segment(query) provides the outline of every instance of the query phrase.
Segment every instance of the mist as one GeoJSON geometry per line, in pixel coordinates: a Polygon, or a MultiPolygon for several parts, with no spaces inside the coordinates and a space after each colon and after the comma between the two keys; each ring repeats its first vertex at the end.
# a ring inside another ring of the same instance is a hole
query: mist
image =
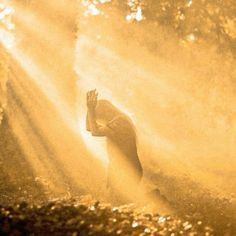
{"type": "MultiPolygon", "coordinates": [[[[189,205],[201,199],[201,207],[205,204],[203,196],[214,199],[226,199],[231,203],[235,201],[236,187],[236,149],[234,144],[236,140],[235,75],[236,77],[235,56],[223,48],[219,49],[215,43],[198,39],[195,31],[180,39],[173,30],[155,22],[145,14],[145,4],[137,7],[130,12],[110,7],[110,1],[100,1],[96,4],[91,1],[74,2],[68,3],[64,0],[47,2],[43,0],[26,5],[18,1],[6,1],[13,10],[9,10],[0,33],[2,66],[1,64],[0,110],[2,139],[0,140],[1,152],[0,164],[3,168],[4,179],[9,179],[9,185],[1,187],[3,192],[11,192],[13,202],[25,200],[67,198],[75,197],[79,195],[91,195],[100,201],[109,201],[106,183],[109,160],[105,138],[92,136],[86,129],[86,95],[89,90],[97,89],[99,99],[106,99],[131,119],[134,124],[137,136],[138,153],[144,172],[141,184],[141,192],[129,192],[126,197],[133,198],[136,193],[146,205],[152,201],[147,195],[157,190],[173,205],[166,207],[160,199],[154,199],[154,204],[159,211],[165,214],[185,212],[193,209],[175,205],[189,205]]],[[[9,200],[5,193],[5,201],[9,200]]],[[[127,188],[133,184],[127,183],[127,188]]]]}
{"type": "MultiPolygon", "coordinates": [[[[138,135],[140,157],[146,168],[148,177],[150,171],[154,173],[160,171],[167,175],[173,175],[177,178],[185,175],[217,194],[225,196],[230,193],[235,193],[235,150],[234,146],[235,138],[235,109],[234,105],[235,97],[233,76],[235,75],[234,62],[225,61],[224,55],[217,53],[214,45],[195,45],[180,43],[176,40],[174,34],[159,27],[158,31],[150,32],[151,25],[147,23],[128,25],[124,29],[122,23],[114,22],[110,19],[109,23],[97,20],[89,27],[82,28],[78,34],[75,69],[79,77],[77,84],[79,89],[86,91],[94,88],[98,90],[100,98],[104,98],[109,100],[125,111],[131,116],[135,123],[138,135]],[[148,47],[155,41],[159,49],[152,50],[148,47]]],[[[82,91],[81,101],[85,95],[82,91]]],[[[118,15],[115,19],[121,19],[118,15]]]]}
{"type": "MultiPolygon", "coordinates": [[[[17,61],[24,69],[35,85],[40,88],[49,101],[41,103],[42,113],[49,116],[52,111],[43,104],[50,103],[56,108],[58,116],[72,132],[82,138],[82,144],[84,150],[88,149],[92,156],[101,161],[101,165],[106,167],[108,160],[106,152],[105,140],[92,138],[85,129],[85,119],[86,109],[85,96],[87,91],[96,88],[100,98],[107,99],[130,116],[135,124],[138,140],[138,147],[140,158],[145,168],[144,185],[148,185],[150,189],[154,188],[152,177],[153,173],[158,173],[165,176],[173,176],[178,179],[186,176],[217,194],[224,196],[235,193],[235,152],[234,145],[235,135],[234,80],[235,72],[233,60],[225,60],[226,55],[217,53],[215,45],[199,44],[192,39],[181,43],[173,33],[160,26],[152,31],[153,24],[146,20],[136,24],[131,22],[125,23],[120,12],[115,11],[108,21],[98,17],[95,21],[85,17],[77,17],[77,39],[64,28],[66,21],[44,37],[48,29],[52,29],[52,22],[47,21],[41,10],[50,9],[54,4],[46,6],[42,1],[41,5],[32,5],[33,14],[21,4],[15,4],[16,38],[16,48],[12,50],[12,58],[17,61]],[[29,21],[38,26],[36,31],[28,23],[29,21]],[[22,51],[30,42],[35,42],[26,50],[22,51]],[[158,47],[153,50],[152,46],[154,42],[158,47]],[[52,61],[50,54],[56,55],[52,61]],[[64,50],[60,52],[59,48],[63,46],[64,50]],[[33,59],[35,65],[30,64],[33,59]]],[[[55,137],[62,135],[49,130],[43,119],[34,120],[44,132],[48,140],[56,145],[55,149],[57,153],[65,153],[58,145],[55,137]]],[[[27,112],[33,113],[32,119],[38,119],[37,111],[33,107],[34,102],[25,100],[27,112]]],[[[12,79],[13,90],[19,92],[20,80],[16,82],[12,79]]],[[[29,87],[29,81],[22,81],[21,88],[29,87]]],[[[60,15],[64,3],[56,7],[60,15]]],[[[72,5],[68,10],[68,15],[73,16],[72,11],[72,5]]],[[[79,16],[86,14],[81,7],[79,16]]],[[[71,16],[67,22],[73,22],[71,16]]],[[[16,70],[15,74],[23,73],[16,70]]],[[[76,156],[75,152],[72,157],[76,156]]]]}

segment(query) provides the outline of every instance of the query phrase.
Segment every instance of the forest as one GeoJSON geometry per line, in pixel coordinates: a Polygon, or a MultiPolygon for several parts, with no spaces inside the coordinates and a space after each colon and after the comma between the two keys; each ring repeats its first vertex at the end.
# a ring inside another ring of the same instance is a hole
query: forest
{"type": "Polygon", "coordinates": [[[1,0],[0,6],[0,235],[171,235],[219,235],[232,236],[236,234],[236,144],[236,3],[232,0],[30,0],[1,0]],[[140,192],[134,193],[129,182],[127,193],[118,193],[125,196],[127,202],[119,204],[111,197],[106,185],[111,159],[105,138],[91,136],[86,127],[86,93],[95,88],[99,98],[109,101],[133,122],[137,138],[137,151],[143,170],[140,192]]]}

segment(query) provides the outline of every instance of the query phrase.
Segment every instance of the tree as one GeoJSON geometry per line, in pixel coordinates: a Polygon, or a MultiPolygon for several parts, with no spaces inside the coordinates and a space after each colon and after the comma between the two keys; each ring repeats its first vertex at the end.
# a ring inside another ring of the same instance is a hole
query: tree
{"type": "Polygon", "coordinates": [[[179,39],[188,42],[200,43],[205,42],[217,45],[219,51],[235,53],[236,51],[236,4],[231,0],[221,1],[223,0],[158,0],[160,1],[152,0],[135,0],[121,1],[113,0],[109,1],[103,0],[90,0],[86,1],[83,1],[84,5],[84,12],[88,12],[87,16],[96,17],[106,16],[103,20],[113,17],[113,12],[118,10],[121,13],[124,20],[126,19],[126,23],[135,22],[139,23],[141,28],[143,20],[149,23],[147,24],[152,24],[154,29],[161,26],[173,31],[179,39]],[[97,11],[92,11],[93,9],[97,9],[97,11]]]}

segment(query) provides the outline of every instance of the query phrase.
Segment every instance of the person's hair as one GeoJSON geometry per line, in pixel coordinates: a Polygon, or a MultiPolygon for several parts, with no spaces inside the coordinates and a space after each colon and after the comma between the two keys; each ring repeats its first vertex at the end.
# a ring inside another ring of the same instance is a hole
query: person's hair
{"type": "Polygon", "coordinates": [[[112,126],[113,121],[117,122],[121,125],[122,125],[123,131],[121,132],[125,132],[130,135],[134,137],[136,137],[136,131],[133,123],[129,116],[124,113],[117,108],[111,103],[107,100],[98,100],[96,108],[96,119],[105,121],[107,125],[112,126]]]}
{"type": "Polygon", "coordinates": [[[107,100],[100,99],[102,100],[98,100],[96,108],[96,118],[99,119],[106,120],[106,122],[108,122],[115,118],[116,116],[123,115],[123,113],[111,103],[107,100]]]}

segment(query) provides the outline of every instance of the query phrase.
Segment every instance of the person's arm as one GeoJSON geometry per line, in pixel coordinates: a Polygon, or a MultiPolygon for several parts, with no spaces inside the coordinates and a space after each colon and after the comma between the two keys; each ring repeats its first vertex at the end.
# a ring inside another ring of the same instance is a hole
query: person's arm
{"type": "Polygon", "coordinates": [[[90,131],[93,136],[107,136],[109,133],[109,128],[105,126],[103,126],[97,123],[96,118],[96,114],[95,110],[97,103],[97,99],[98,93],[97,95],[96,90],[92,90],[87,93],[87,106],[88,110],[87,113],[86,122],[87,130],[90,131]]]}
{"type": "Polygon", "coordinates": [[[90,132],[91,130],[88,117],[88,113],[87,111],[86,120],[86,130],[90,132]]]}
{"type": "Polygon", "coordinates": [[[87,114],[88,120],[90,131],[93,136],[107,136],[108,134],[108,128],[105,126],[101,125],[96,122],[96,115],[95,110],[88,109],[88,113],[87,114]]]}

